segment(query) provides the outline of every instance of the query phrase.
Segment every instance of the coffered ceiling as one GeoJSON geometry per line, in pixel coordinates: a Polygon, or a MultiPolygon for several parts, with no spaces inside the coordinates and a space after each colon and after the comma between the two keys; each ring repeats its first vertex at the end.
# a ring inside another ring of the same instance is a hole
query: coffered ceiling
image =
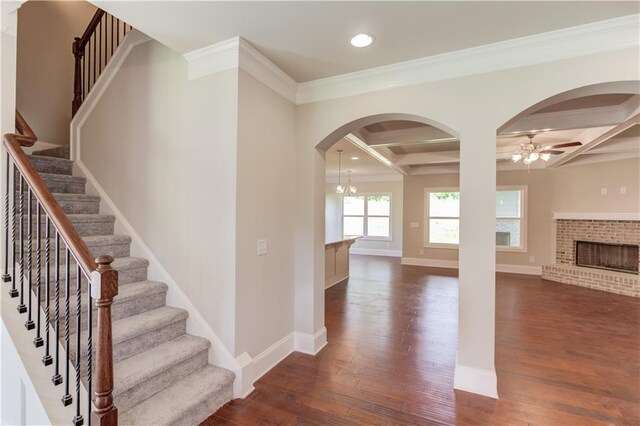
{"type": "MultiPolygon", "coordinates": [[[[520,117],[500,131],[496,139],[496,158],[498,170],[522,170],[528,167],[521,162],[513,164],[511,156],[520,150],[520,145],[529,141],[527,134],[535,134],[533,141],[545,147],[574,141],[581,142],[581,146],[560,148],[561,154],[553,155],[548,162],[539,160],[532,164],[531,168],[561,167],[578,164],[640,157],[640,94],[614,93],[581,96],[546,105],[520,117]]],[[[367,126],[348,135],[339,144],[340,149],[355,149],[369,156],[364,166],[354,171],[354,175],[379,175],[393,173],[408,175],[439,173],[454,173],[459,171],[460,143],[455,137],[437,128],[420,123],[403,121],[388,121],[367,126]]],[[[337,174],[337,165],[332,163],[334,146],[327,155],[328,177],[337,174]]]]}

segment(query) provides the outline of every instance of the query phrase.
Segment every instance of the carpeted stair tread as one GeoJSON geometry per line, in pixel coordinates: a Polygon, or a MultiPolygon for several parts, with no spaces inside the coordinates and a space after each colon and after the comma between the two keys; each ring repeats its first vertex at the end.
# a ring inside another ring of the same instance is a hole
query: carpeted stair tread
{"type": "Polygon", "coordinates": [[[36,155],[29,155],[28,158],[39,173],[50,173],[59,174],[72,175],[73,161],[68,159],[36,155]]]}
{"type": "MultiPolygon", "coordinates": [[[[110,235],[114,233],[115,216],[107,214],[101,214],[91,213],[89,214],[66,214],[67,217],[81,236],[110,235]]],[[[36,215],[32,213],[32,226],[35,228],[36,215]]],[[[27,222],[27,218],[25,213],[24,222],[24,228],[26,233],[27,222]]],[[[44,224],[46,219],[44,214],[42,214],[40,219],[42,224],[44,224]]],[[[51,231],[53,234],[53,226],[51,231]]],[[[44,226],[42,229],[44,233],[44,226]]]]}
{"type": "Polygon", "coordinates": [[[84,194],[57,193],[53,193],[53,196],[66,214],[88,214],[99,213],[100,196],[84,194]]]}
{"type": "Polygon", "coordinates": [[[234,379],[234,375],[231,371],[210,365],[208,365],[184,378],[158,393],[119,415],[119,425],[196,425],[203,421],[232,397],[232,383],[234,379]]]}
{"type": "Polygon", "coordinates": [[[60,158],[69,159],[70,157],[70,145],[66,144],[68,145],[63,145],[58,147],[41,150],[34,151],[33,154],[35,156],[40,156],[60,158]]]}
{"type": "Polygon", "coordinates": [[[140,314],[112,322],[112,337],[114,345],[133,338],[137,337],[146,333],[150,330],[156,329],[174,322],[185,320],[188,316],[188,312],[182,309],[169,307],[165,306],[140,314]]]}
{"type": "Polygon", "coordinates": [[[123,411],[161,391],[185,376],[204,366],[207,362],[207,352],[210,346],[210,342],[202,338],[185,334],[174,339],[126,359],[114,365],[114,395],[116,406],[123,411]]]}

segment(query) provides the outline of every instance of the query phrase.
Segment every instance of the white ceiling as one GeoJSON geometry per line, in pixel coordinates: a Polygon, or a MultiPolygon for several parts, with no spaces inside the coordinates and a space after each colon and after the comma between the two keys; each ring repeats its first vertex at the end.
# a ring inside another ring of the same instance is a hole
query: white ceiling
{"type": "Polygon", "coordinates": [[[131,24],[136,28],[181,53],[185,53],[238,36],[244,38],[298,82],[302,82],[380,66],[597,21],[640,13],[640,3],[633,1],[509,1],[429,1],[333,2],[311,1],[288,2],[214,1],[205,2],[187,1],[116,1],[100,0],[93,3],[131,24]],[[365,49],[355,49],[349,45],[350,37],[359,32],[372,33],[376,38],[375,44],[365,49]]]}

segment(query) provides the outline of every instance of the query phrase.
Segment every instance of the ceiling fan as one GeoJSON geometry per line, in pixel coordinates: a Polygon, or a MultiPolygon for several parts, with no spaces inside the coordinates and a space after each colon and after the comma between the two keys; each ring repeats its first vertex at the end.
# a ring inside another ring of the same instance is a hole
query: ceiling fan
{"type": "Polygon", "coordinates": [[[512,155],[512,160],[515,164],[521,160],[528,166],[539,159],[544,161],[548,161],[552,155],[557,155],[565,152],[557,148],[564,148],[576,146],[581,146],[582,142],[568,142],[559,144],[544,146],[534,143],[533,140],[535,134],[528,134],[529,142],[520,145],[520,150],[512,155]]]}

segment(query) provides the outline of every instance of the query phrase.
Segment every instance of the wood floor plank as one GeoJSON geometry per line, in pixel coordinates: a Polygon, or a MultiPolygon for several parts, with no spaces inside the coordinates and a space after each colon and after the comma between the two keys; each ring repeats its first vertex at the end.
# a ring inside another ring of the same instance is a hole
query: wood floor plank
{"type": "Polygon", "coordinates": [[[496,367],[500,399],[496,400],[452,389],[457,343],[458,284],[457,271],[401,265],[397,258],[351,256],[351,278],[326,290],[325,315],[329,344],[316,356],[297,353],[291,354],[255,384],[256,390],[247,399],[231,401],[205,421],[203,425],[484,425],[557,425],[566,426],[611,425],[640,425],[640,300],[579,287],[544,281],[540,277],[497,273],[496,296],[496,367]]]}

